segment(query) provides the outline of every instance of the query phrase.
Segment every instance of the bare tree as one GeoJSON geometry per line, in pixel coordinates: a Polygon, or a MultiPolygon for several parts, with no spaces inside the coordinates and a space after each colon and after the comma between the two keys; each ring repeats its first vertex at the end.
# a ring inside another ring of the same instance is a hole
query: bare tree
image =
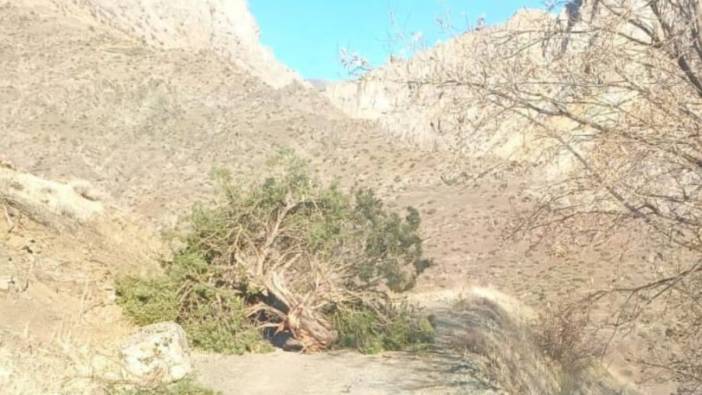
{"type": "Polygon", "coordinates": [[[643,309],[661,299],[674,310],[676,319],[668,336],[672,344],[661,345],[663,360],[643,357],[641,362],[667,370],[681,383],[681,392],[697,393],[702,383],[701,345],[698,334],[702,320],[700,276],[702,267],[702,151],[700,136],[702,124],[702,61],[699,2],[695,0],[592,0],[568,2],[566,18],[541,27],[541,37],[531,32],[513,32],[503,35],[502,67],[480,79],[457,81],[482,91],[488,101],[525,119],[555,144],[551,147],[565,151],[576,160],[581,170],[548,188],[538,208],[524,224],[528,229],[543,228],[556,235],[570,229],[596,237],[609,237],[624,229],[643,228],[660,249],[672,252],[654,280],[644,284],[607,290],[590,296],[593,302],[613,292],[626,294],[625,304],[615,323],[619,325],[636,318],[643,309]],[[535,40],[541,47],[543,64],[523,70],[532,55],[528,50],[535,40]]]}
{"type": "Polygon", "coordinates": [[[698,393],[702,388],[702,346],[699,334],[702,324],[702,117],[702,8],[698,0],[574,0],[566,2],[561,17],[542,16],[521,29],[487,28],[474,37],[472,58],[464,64],[433,67],[405,82],[415,87],[429,86],[453,92],[457,118],[470,119],[467,125],[456,123],[453,131],[455,143],[471,144],[467,131],[490,130],[484,126],[506,116],[520,118],[530,139],[544,141],[542,153],[553,161],[566,154],[578,165],[545,187],[536,208],[521,224],[520,230],[555,237],[570,236],[570,242],[608,238],[634,229],[646,235],[649,245],[667,253],[647,282],[603,290],[590,295],[588,301],[594,303],[616,293],[625,301],[614,323],[619,329],[655,303],[664,303],[671,319],[666,344],[651,345],[656,358],[642,356],[641,363],[667,371],[679,382],[682,393],[698,393]]]}

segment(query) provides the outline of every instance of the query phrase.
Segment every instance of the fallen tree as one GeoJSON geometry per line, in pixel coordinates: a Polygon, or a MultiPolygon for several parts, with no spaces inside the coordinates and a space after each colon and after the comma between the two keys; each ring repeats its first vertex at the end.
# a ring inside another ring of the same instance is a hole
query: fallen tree
{"type": "Polygon", "coordinates": [[[418,234],[420,220],[417,210],[408,207],[406,218],[387,211],[371,190],[360,190],[350,195],[333,185],[323,188],[307,176],[304,164],[293,158],[288,158],[289,167],[286,172],[246,188],[239,188],[227,173],[219,173],[218,178],[223,198],[213,206],[196,206],[190,219],[190,227],[183,239],[185,245],[165,267],[166,276],[157,283],[153,280],[125,279],[119,285],[121,300],[127,311],[141,325],[151,321],[174,320],[184,325],[196,344],[217,351],[228,350],[234,352],[256,349],[255,345],[231,346],[239,335],[248,340],[261,338],[255,334],[262,329],[290,334],[307,353],[333,347],[343,337],[345,345],[368,351],[376,351],[431,340],[431,327],[421,320],[408,317],[407,309],[393,306],[391,294],[412,288],[416,278],[430,263],[422,255],[422,240],[418,234]],[[359,328],[354,324],[336,328],[335,323],[345,322],[357,312],[364,312],[364,319],[371,317],[369,327],[356,333],[345,333],[344,328],[359,328]],[[399,341],[389,331],[397,331],[399,323],[407,337],[399,341]],[[359,339],[359,333],[375,339],[359,339]],[[165,300],[167,307],[158,304],[165,300]]]}

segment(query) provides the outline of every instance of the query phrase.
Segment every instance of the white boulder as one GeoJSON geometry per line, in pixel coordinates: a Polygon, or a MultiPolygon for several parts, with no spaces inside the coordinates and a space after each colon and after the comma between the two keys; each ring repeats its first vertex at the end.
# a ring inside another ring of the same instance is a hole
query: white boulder
{"type": "Polygon", "coordinates": [[[143,382],[172,382],[183,378],[192,372],[192,367],[186,333],[180,325],[172,322],[164,322],[143,327],[124,341],[120,349],[121,358],[124,368],[133,378],[143,382]]]}

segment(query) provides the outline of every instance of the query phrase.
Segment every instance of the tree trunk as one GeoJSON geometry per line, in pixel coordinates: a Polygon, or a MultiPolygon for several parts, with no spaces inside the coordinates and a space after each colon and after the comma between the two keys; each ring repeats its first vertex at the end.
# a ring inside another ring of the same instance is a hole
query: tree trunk
{"type": "Polygon", "coordinates": [[[284,323],[285,329],[289,330],[293,337],[302,343],[304,352],[316,352],[327,348],[333,344],[337,338],[337,333],[332,330],[332,326],[323,316],[301,303],[300,299],[286,288],[282,277],[279,273],[275,272],[270,275],[265,284],[268,291],[281,303],[287,307],[287,316],[284,323]]]}

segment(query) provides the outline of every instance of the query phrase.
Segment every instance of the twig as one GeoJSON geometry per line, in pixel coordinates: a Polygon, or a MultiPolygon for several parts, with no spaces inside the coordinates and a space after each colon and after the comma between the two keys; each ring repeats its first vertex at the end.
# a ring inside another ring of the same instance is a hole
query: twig
{"type": "Polygon", "coordinates": [[[7,207],[7,205],[3,204],[3,209],[6,221],[8,222],[10,226],[7,232],[8,233],[12,233],[16,225],[15,224],[12,220],[8,210],[7,207]]]}

